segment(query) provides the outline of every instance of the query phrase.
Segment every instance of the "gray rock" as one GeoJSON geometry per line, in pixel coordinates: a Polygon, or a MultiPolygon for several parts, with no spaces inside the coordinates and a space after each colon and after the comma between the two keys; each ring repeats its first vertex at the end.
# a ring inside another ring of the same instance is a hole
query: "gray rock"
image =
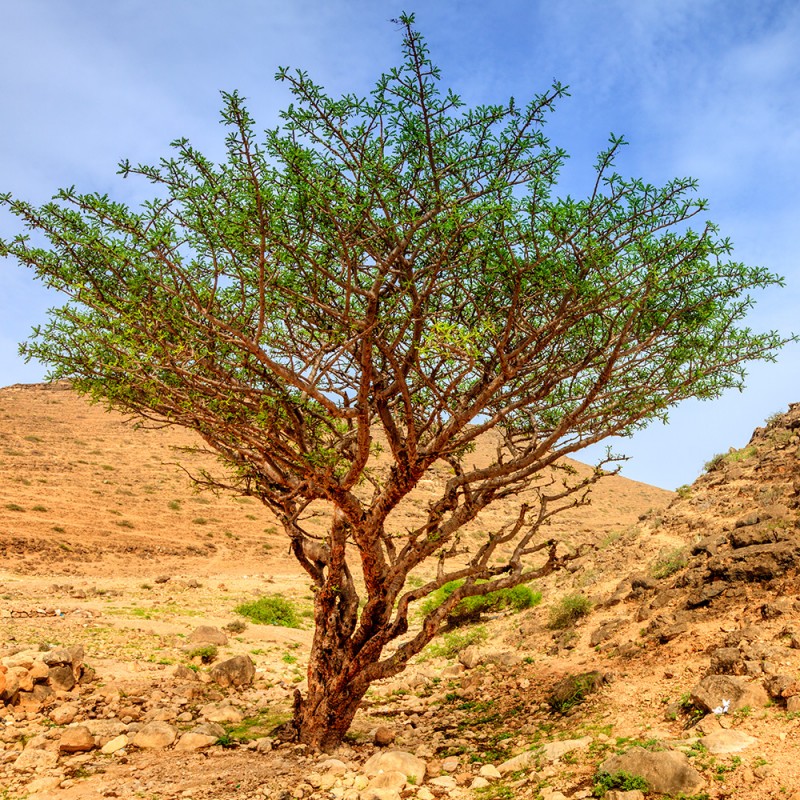
{"type": "Polygon", "coordinates": [[[213,745],[218,741],[218,737],[212,736],[207,734],[194,732],[187,732],[182,735],[175,746],[175,750],[180,751],[194,751],[206,748],[213,745]]]}
{"type": "Polygon", "coordinates": [[[380,747],[385,747],[393,743],[395,739],[395,733],[392,729],[385,726],[379,726],[376,730],[374,736],[374,743],[380,747]]]}
{"type": "Polygon", "coordinates": [[[209,674],[214,682],[223,687],[238,686],[248,686],[252,684],[255,674],[255,666],[249,655],[239,655],[218,664],[211,669],[209,674]]]}
{"type": "Polygon", "coordinates": [[[705,782],[700,773],[691,766],[685,754],[674,751],[664,751],[654,752],[635,747],[620,755],[615,755],[601,763],[600,770],[612,774],[619,772],[625,772],[643,778],[648,784],[651,791],[664,794],[693,793],[704,786],[705,782]]]}
{"type": "Polygon", "coordinates": [[[723,701],[729,701],[728,711],[735,711],[745,706],[756,707],[763,707],[768,703],[769,699],[763,687],[756,683],[749,683],[741,678],[725,675],[712,675],[705,678],[691,690],[691,700],[694,705],[706,712],[712,712],[715,708],[723,706],[723,701]]]}
{"type": "Polygon", "coordinates": [[[41,773],[56,766],[58,759],[58,754],[56,751],[32,749],[25,750],[17,757],[12,766],[14,770],[21,772],[34,772],[41,773]]]}
{"type": "Polygon", "coordinates": [[[49,667],[48,681],[51,687],[57,691],[70,691],[75,687],[76,683],[75,675],[71,666],[61,665],[49,667]]]}
{"type": "Polygon", "coordinates": [[[203,625],[197,627],[190,635],[188,641],[194,643],[203,643],[219,645],[228,645],[228,637],[224,632],[213,626],[203,625]]]}

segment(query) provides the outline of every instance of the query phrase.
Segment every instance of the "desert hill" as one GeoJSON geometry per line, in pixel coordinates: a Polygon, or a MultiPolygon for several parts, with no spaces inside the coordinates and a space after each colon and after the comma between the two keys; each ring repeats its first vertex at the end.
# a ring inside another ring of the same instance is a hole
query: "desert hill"
{"type": "MultiPolygon", "coordinates": [[[[296,569],[294,561],[288,559],[286,542],[270,512],[254,499],[195,492],[187,472],[219,469],[213,455],[197,452],[199,437],[179,428],[137,429],[120,414],[91,404],[63,384],[18,386],[0,389],[0,552],[7,566],[23,571],[48,573],[55,563],[71,574],[99,574],[118,563],[148,575],[160,564],[166,572],[189,563],[208,574],[262,572],[266,569],[296,569]]],[[[669,492],[617,476],[601,481],[592,494],[592,504],[555,519],[554,533],[567,539],[601,538],[634,524],[642,513],[665,506],[672,496],[669,492]]],[[[432,480],[425,480],[397,521],[401,525],[412,516],[414,503],[422,507],[438,488],[432,480]]],[[[496,508],[480,522],[487,526],[514,514],[515,504],[496,508]]],[[[323,508],[314,522],[322,533],[326,520],[323,508]]],[[[486,457],[492,445],[484,445],[475,456],[486,457]]]]}
{"type": "Polygon", "coordinates": [[[289,714],[294,686],[301,687],[312,630],[305,621],[299,629],[240,623],[236,605],[268,592],[289,598],[307,615],[313,598],[265,510],[253,502],[195,494],[176,460],[193,469],[209,464],[184,431],[135,431],[118,416],[86,403],[64,387],[36,387],[0,389],[0,443],[4,468],[0,480],[0,681],[18,681],[17,693],[0,690],[0,785],[9,797],[33,800],[98,800],[106,796],[209,800],[435,800],[582,800],[606,793],[607,800],[667,797],[688,799],[800,800],[800,404],[769,420],[745,447],[714,458],[694,484],[673,494],[615,477],[597,485],[593,503],[560,518],[557,532],[570,546],[589,545],[582,556],[538,584],[542,603],[518,613],[491,614],[477,625],[448,631],[398,677],[375,685],[358,713],[348,742],[330,758],[280,740],[272,729],[289,714]],[[213,670],[231,656],[250,658],[257,671],[242,687],[226,684],[213,670]],[[376,774],[374,763],[385,741],[408,755],[401,771],[376,774]],[[200,624],[214,626],[220,642],[205,665],[197,650],[200,624]],[[59,683],[65,670],[79,679],[70,689],[59,683]]]}

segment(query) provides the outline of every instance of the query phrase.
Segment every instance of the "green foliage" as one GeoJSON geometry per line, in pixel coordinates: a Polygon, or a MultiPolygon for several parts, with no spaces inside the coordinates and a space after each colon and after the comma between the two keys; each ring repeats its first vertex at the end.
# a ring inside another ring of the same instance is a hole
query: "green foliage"
{"type": "Polygon", "coordinates": [[[213,644],[203,644],[196,647],[189,651],[188,655],[190,659],[194,659],[198,658],[205,664],[211,663],[217,658],[218,652],[218,647],[213,644]]]}
{"type": "Polygon", "coordinates": [[[280,596],[264,596],[253,602],[241,604],[234,609],[235,612],[249,619],[255,623],[272,625],[293,628],[301,627],[296,608],[292,602],[280,596]]]}
{"type": "Polygon", "coordinates": [[[682,569],[688,564],[688,553],[684,547],[678,547],[667,550],[661,552],[651,567],[651,572],[654,578],[661,579],[668,577],[682,569]]]}
{"type": "Polygon", "coordinates": [[[722,467],[725,461],[725,454],[719,453],[713,456],[710,460],[705,463],[704,468],[706,472],[716,471],[722,467]]]}
{"type": "Polygon", "coordinates": [[[594,796],[602,798],[609,790],[615,789],[626,791],[638,789],[644,792],[649,792],[649,787],[646,781],[642,778],[623,771],[613,772],[615,773],[601,772],[596,773],[594,780],[594,796]]]}
{"type": "Polygon", "coordinates": [[[548,620],[548,627],[554,630],[558,630],[567,628],[573,625],[576,621],[590,613],[591,609],[591,603],[588,598],[581,594],[571,594],[565,596],[550,609],[548,620]]]}
{"type": "MultiPolygon", "coordinates": [[[[510,588],[464,598],[448,614],[447,621],[450,626],[458,626],[475,622],[484,614],[497,612],[508,609],[515,611],[520,611],[539,604],[542,597],[541,592],[535,591],[523,584],[510,588]]],[[[463,579],[447,583],[429,595],[422,605],[421,612],[426,615],[437,609],[464,583],[463,579]]]]}
{"type": "Polygon", "coordinates": [[[428,645],[425,652],[429,657],[436,657],[455,658],[464,648],[486,641],[488,634],[484,626],[478,626],[458,631],[454,631],[444,634],[439,641],[435,641],[428,645]]]}

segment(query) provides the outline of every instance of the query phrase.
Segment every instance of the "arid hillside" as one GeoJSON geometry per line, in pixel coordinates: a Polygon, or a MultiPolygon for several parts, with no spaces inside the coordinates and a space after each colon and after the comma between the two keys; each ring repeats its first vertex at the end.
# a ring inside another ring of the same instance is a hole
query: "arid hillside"
{"type": "MultiPolygon", "coordinates": [[[[195,491],[188,473],[220,469],[213,455],[197,452],[201,440],[189,432],[178,428],[138,429],[121,415],[85,401],[63,384],[16,386],[0,390],[0,551],[8,568],[26,572],[48,573],[54,566],[71,574],[100,574],[120,563],[126,572],[151,573],[156,563],[167,571],[189,565],[203,573],[249,573],[294,568],[285,540],[270,512],[255,500],[195,491]]],[[[656,488],[615,476],[600,482],[593,493],[592,503],[555,520],[554,532],[571,541],[603,537],[634,524],[641,514],[665,506],[672,494],[656,488]]],[[[395,524],[401,526],[437,494],[436,475],[423,481],[414,496],[399,511],[395,524]]],[[[485,527],[515,515],[515,504],[496,507],[480,521],[485,527]]],[[[310,524],[322,532],[327,518],[323,506],[310,524]]],[[[476,460],[486,456],[491,445],[486,445],[475,454],[476,460]]]]}
{"type": "MultiPolygon", "coordinates": [[[[273,518],[253,500],[197,494],[183,469],[218,468],[211,456],[196,453],[191,434],[175,430],[136,431],[119,416],[89,405],[63,386],[0,389],[0,796],[5,800],[96,800],[115,796],[155,800],[512,800],[555,800],[680,798],[689,800],[800,798],[800,404],[756,431],[747,447],[718,456],[696,482],[674,494],[616,477],[599,482],[591,505],[565,513],[551,530],[572,548],[583,545],[582,555],[534,587],[542,601],[520,611],[492,612],[472,624],[443,632],[402,674],[374,685],[359,711],[347,743],[332,754],[315,754],[281,737],[295,688],[302,688],[311,639],[309,581],[293,563],[273,518]],[[256,623],[235,610],[265,594],[286,598],[298,612],[297,628],[256,623]],[[247,669],[234,681],[230,659],[247,669]]],[[[411,517],[438,489],[436,474],[412,498],[403,513],[411,517]]],[[[501,507],[493,511],[498,525],[511,510],[501,507]]]]}

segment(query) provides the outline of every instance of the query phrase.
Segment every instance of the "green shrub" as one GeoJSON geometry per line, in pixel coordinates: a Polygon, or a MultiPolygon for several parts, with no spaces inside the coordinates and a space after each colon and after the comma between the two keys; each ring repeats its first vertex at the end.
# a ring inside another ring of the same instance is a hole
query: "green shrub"
{"type": "Polygon", "coordinates": [[[628,791],[638,789],[644,792],[648,791],[649,787],[646,781],[642,778],[623,771],[613,773],[603,772],[599,772],[595,775],[594,782],[594,792],[595,797],[603,797],[607,791],[614,789],[618,789],[622,791],[628,791]]]}
{"type": "Polygon", "coordinates": [[[443,635],[440,641],[436,641],[429,644],[425,651],[428,656],[435,657],[455,658],[459,652],[469,646],[481,643],[486,640],[488,635],[486,629],[482,626],[477,626],[463,631],[454,631],[443,635]]]}
{"type": "Polygon", "coordinates": [[[198,658],[205,664],[211,663],[216,659],[218,652],[217,646],[213,644],[204,644],[192,649],[189,653],[189,658],[192,659],[198,658]]]}
{"type": "Polygon", "coordinates": [[[564,597],[554,606],[550,610],[548,622],[548,627],[554,630],[558,630],[570,627],[579,619],[589,614],[591,610],[591,603],[588,598],[581,594],[572,594],[564,597]]]}
{"type": "MultiPolygon", "coordinates": [[[[518,611],[534,606],[541,602],[542,594],[525,585],[518,586],[491,592],[485,595],[479,595],[465,598],[458,603],[448,615],[447,624],[453,627],[477,621],[481,615],[508,609],[518,611]]],[[[437,609],[460,587],[464,584],[464,579],[447,583],[429,595],[422,605],[421,610],[426,615],[437,609]]]]}
{"type": "Polygon", "coordinates": [[[688,555],[686,549],[682,547],[679,547],[661,552],[651,568],[653,577],[660,579],[668,577],[675,573],[686,566],[688,561],[688,555]]]}
{"type": "Polygon", "coordinates": [[[710,460],[705,463],[704,468],[706,472],[714,471],[721,468],[724,463],[725,459],[725,455],[721,453],[716,453],[710,460]]]}
{"type": "Polygon", "coordinates": [[[300,628],[300,621],[294,605],[288,600],[279,596],[264,596],[253,602],[241,604],[234,609],[235,613],[248,618],[255,623],[294,628],[300,628]]]}

